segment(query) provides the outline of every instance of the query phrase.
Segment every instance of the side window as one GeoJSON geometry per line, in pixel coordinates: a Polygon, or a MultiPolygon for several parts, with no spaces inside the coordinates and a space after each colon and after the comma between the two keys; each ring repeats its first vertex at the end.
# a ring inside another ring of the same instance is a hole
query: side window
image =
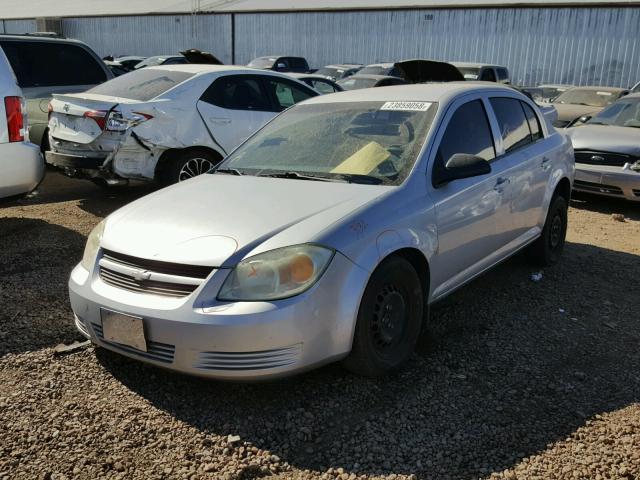
{"type": "Polygon", "coordinates": [[[276,103],[275,107],[277,111],[281,111],[297,103],[315,95],[308,91],[307,91],[292,83],[282,80],[271,78],[266,78],[265,81],[268,89],[275,99],[276,103]]]}
{"type": "Polygon", "coordinates": [[[28,41],[4,41],[0,43],[16,75],[19,86],[23,88],[34,87],[61,86],[92,85],[98,84],[107,80],[107,75],[97,59],[83,46],[60,42],[28,41]]]}
{"type": "Polygon", "coordinates": [[[504,145],[505,154],[531,143],[531,137],[528,123],[519,100],[511,98],[504,97],[502,98],[491,98],[490,101],[497,119],[504,145]]]}
{"type": "Polygon", "coordinates": [[[226,76],[216,79],[209,88],[202,95],[201,100],[225,109],[240,110],[271,111],[272,108],[267,96],[263,90],[259,78],[252,76],[226,76]]]}
{"type": "Polygon", "coordinates": [[[521,102],[523,108],[527,119],[531,135],[532,142],[538,141],[537,140],[543,137],[542,132],[538,118],[534,111],[527,103],[521,102]]]}
{"type": "Polygon", "coordinates": [[[484,81],[496,82],[496,77],[494,72],[492,68],[484,68],[482,71],[481,75],[479,80],[484,81]]]}
{"type": "Polygon", "coordinates": [[[319,92],[323,94],[327,94],[336,92],[333,86],[327,82],[326,82],[319,80],[312,80],[313,88],[314,88],[319,92]]]}
{"type": "Polygon", "coordinates": [[[508,72],[506,69],[502,68],[498,68],[497,71],[498,79],[500,80],[504,80],[508,79],[508,72]]]}
{"type": "Polygon", "coordinates": [[[437,151],[436,162],[442,168],[454,154],[463,153],[479,156],[489,161],[496,157],[491,130],[484,107],[481,100],[473,100],[459,107],[450,119],[437,151]]]}
{"type": "Polygon", "coordinates": [[[287,58],[278,58],[276,62],[274,64],[273,70],[286,72],[290,70],[290,60],[287,58]]]}

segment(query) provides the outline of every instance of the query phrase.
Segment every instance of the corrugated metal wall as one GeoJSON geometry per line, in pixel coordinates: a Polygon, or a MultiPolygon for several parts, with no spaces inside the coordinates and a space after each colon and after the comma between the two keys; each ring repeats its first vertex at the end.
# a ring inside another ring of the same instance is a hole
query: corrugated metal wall
{"type": "Polygon", "coordinates": [[[118,17],[68,18],[63,20],[63,31],[66,36],[83,40],[94,48],[99,55],[141,55],[146,56],[175,53],[188,48],[196,48],[213,53],[225,63],[231,63],[231,15],[177,15],[175,16],[142,16],[118,17]]]}
{"type": "MultiPolygon", "coordinates": [[[[304,55],[313,66],[349,61],[366,63],[416,57],[446,60],[493,62],[509,66],[515,83],[530,85],[538,83],[563,83],[628,86],[640,80],[640,8],[548,8],[458,9],[348,12],[235,14],[235,61],[242,64],[258,56],[274,54],[304,55]]],[[[227,63],[232,59],[231,30],[231,14],[217,15],[198,15],[78,18],[64,19],[63,26],[65,35],[86,41],[100,54],[133,54],[148,55],[169,53],[192,47],[210,51],[227,63]]],[[[35,30],[35,21],[3,21],[6,32],[18,33],[35,30]]]]}
{"type": "Polygon", "coordinates": [[[32,32],[36,30],[36,23],[35,19],[26,19],[24,20],[3,20],[1,23],[2,33],[9,33],[13,34],[28,33],[32,32]]]}
{"type": "Polygon", "coordinates": [[[313,66],[320,66],[328,63],[352,61],[366,63],[407,58],[427,58],[445,60],[492,62],[509,66],[514,82],[530,85],[541,82],[628,86],[640,80],[640,8],[512,8],[506,9],[465,9],[322,13],[244,14],[236,16],[236,61],[243,63],[256,56],[285,53],[305,55],[313,66]]]}

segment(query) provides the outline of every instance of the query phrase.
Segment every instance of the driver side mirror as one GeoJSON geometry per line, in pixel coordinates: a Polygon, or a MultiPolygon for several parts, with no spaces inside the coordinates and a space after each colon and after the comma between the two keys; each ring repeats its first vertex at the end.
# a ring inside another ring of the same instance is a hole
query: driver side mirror
{"type": "Polygon", "coordinates": [[[479,176],[487,174],[491,172],[491,166],[488,161],[476,155],[461,153],[456,153],[449,159],[444,167],[434,168],[433,177],[433,185],[437,188],[442,186],[454,180],[479,176]]]}

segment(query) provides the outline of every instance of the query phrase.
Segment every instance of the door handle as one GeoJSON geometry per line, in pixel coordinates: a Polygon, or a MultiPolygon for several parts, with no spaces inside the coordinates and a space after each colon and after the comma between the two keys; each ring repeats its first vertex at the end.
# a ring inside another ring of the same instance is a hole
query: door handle
{"type": "Polygon", "coordinates": [[[214,117],[210,117],[209,119],[212,123],[220,125],[224,125],[229,124],[233,121],[229,118],[224,118],[214,117]]]}
{"type": "Polygon", "coordinates": [[[495,185],[493,189],[498,192],[501,193],[503,192],[505,186],[510,183],[510,179],[508,178],[503,177],[499,177],[496,181],[495,185]]]}
{"type": "Polygon", "coordinates": [[[550,166],[550,162],[551,162],[550,158],[544,156],[541,162],[541,166],[543,170],[547,170],[550,166]]]}

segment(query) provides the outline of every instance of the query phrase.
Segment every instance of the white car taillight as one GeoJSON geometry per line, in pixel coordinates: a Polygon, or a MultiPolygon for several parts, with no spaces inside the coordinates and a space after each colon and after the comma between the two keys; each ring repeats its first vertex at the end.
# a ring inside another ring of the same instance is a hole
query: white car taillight
{"type": "Polygon", "coordinates": [[[116,111],[112,111],[107,120],[106,125],[106,130],[110,131],[121,132],[132,126],[138,125],[154,117],[151,115],[139,112],[133,112],[133,115],[129,118],[124,118],[121,112],[116,111]]]}
{"type": "Polygon", "coordinates": [[[24,141],[25,135],[25,116],[23,110],[23,101],[21,97],[15,96],[4,97],[6,117],[8,130],[9,142],[19,142],[24,141]]]}

